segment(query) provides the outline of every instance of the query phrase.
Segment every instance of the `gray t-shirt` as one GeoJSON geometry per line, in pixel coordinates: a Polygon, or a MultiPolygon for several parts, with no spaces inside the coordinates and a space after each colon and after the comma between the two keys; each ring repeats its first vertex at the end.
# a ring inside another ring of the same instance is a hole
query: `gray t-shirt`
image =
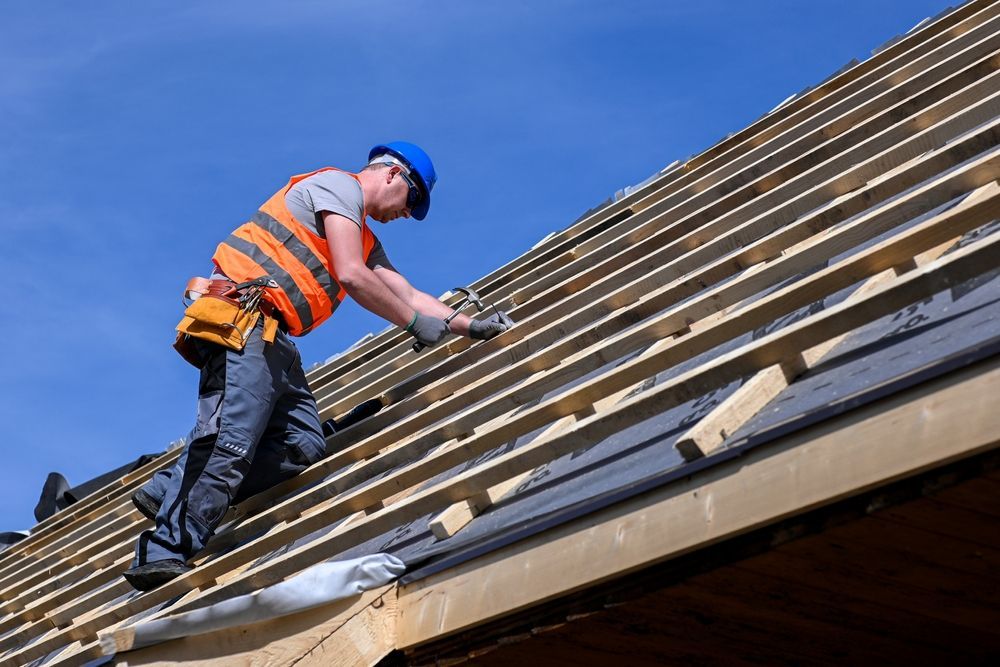
{"type": "MultiPolygon", "coordinates": [[[[363,193],[359,183],[348,174],[338,171],[325,171],[302,180],[295,184],[285,196],[285,202],[290,212],[302,225],[312,225],[318,235],[325,239],[325,232],[321,211],[328,211],[345,217],[351,220],[361,228],[364,211],[363,193]]],[[[382,245],[377,238],[366,265],[372,269],[379,267],[395,270],[388,258],[382,245]]]]}

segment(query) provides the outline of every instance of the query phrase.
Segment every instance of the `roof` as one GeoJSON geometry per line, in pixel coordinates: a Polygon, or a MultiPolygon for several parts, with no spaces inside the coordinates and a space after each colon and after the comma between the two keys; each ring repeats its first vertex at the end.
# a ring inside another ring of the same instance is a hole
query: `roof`
{"type": "Polygon", "coordinates": [[[472,285],[484,299],[509,312],[519,325],[489,342],[458,339],[414,355],[408,335],[392,329],[374,336],[308,373],[324,419],[378,396],[385,407],[375,415],[328,438],[328,457],[297,477],[233,509],[193,571],[147,594],[135,594],[120,577],[143,520],[127,499],[132,489],[178,455],[169,451],[39,523],[28,537],[0,554],[0,663],[78,664],[101,656],[98,634],[147,617],[176,615],[279,582],[319,562],[387,551],[407,563],[398,587],[400,620],[396,648],[411,648],[582,587],[711,545],[719,540],[905,476],[995,448],[996,419],[985,396],[997,384],[996,354],[1000,347],[1000,184],[1000,58],[996,53],[1000,3],[975,1],[937,17],[699,154],[577,221],[472,285]],[[493,581],[479,602],[441,582],[483,572],[501,556],[516,564],[519,545],[562,544],[609,541],[604,569],[557,576],[510,591],[493,581]],[[642,511],[659,503],[684,509],[667,538],[642,531],[601,532],[602,521],[662,521],[642,511]],[[897,408],[926,427],[896,426],[913,444],[891,442],[888,418],[897,408]]]}

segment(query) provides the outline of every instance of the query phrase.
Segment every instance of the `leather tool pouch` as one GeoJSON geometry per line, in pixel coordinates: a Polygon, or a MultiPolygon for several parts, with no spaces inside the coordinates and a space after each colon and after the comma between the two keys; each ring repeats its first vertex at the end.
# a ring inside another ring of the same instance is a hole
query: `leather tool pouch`
{"type": "Polygon", "coordinates": [[[178,333],[173,346],[183,358],[199,369],[205,364],[192,338],[205,340],[237,351],[242,350],[260,318],[265,318],[262,339],[267,343],[274,342],[279,323],[271,304],[258,298],[249,300],[254,304],[246,308],[234,296],[239,297],[238,289],[252,283],[245,283],[238,286],[230,281],[192,278],[185,292],[185,297],[195,299],[185,310],[184,316],[176,328],[178,333]]]}
{"type": "Polygon", "coordinates": [[[176,328],[178,333],[173,346],[182,357],[197,368],[201,368],[205,364],[190,338],[198,338],[236,350],[242,350],[262,313],[256,308],[249,311],[242,309],[239,301],[227,295],[237,294],[231,283],[193,279],[186,294],[190,296],[193,292],[200,294],[186,309],[183,317],[176,328]],[[195,280],[202,280],[197,289],[191,288],[195,280]]]}
{"type": "Polygon", "coordinates": [[[237,350],[242,350],[246,341],[261,315],[259,310],[243,311],[236,300],[214,295],[205,295],[188,306],[181,321],[177,326],[178,331],[194,337],[210,341],[237,350]]]}
{"type": "Polygon", "coordinates": [[[191,363],[191,356],[197,356],[196,350],[180,349],[191,347],[188,341],[182,337],[188,336],[219,344],[234,350],[242,350],[261,315],[259,309],[248,312],[241,309],[237,301],[224,297],[212,295],[205,295],[198,299],[185,310],[184,316],[176,328],[179,334],[174,346],[182,356],[191,363]]]}

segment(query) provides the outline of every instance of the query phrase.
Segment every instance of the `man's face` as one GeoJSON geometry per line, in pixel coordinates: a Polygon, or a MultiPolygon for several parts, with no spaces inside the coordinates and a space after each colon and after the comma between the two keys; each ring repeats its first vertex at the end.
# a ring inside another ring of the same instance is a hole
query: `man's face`
{"type": "Polygon", "coordinates": [[[401,217],[410,218],[411,212],[407,204],[410,187],[400,168],[396,165],[381,171],[384,175],[380,181],[380,195],[369,213],[372,218],[382,223],[386,223],[401,217]]]}

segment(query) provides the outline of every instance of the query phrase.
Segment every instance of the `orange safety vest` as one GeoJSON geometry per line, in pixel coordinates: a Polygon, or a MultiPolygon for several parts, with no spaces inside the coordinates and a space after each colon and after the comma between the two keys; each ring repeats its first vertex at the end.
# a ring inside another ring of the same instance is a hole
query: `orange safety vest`
{"type": "MultiPolygon", "coordinates": [[[[315,233],[315,229],[296,220],[285,205],[285,195],[296,183],[315,174],[336,169],[329,167],[290,178],[289,183],[263,204],[250,221],[242,225],[217,247],[212,259],[226,276],[238,283],[269,275],[280,287],[265,290],[266,298],[280,311],[291,335],[301,337],[329,318],[347,294],[339,284],[326,239],[315,233]]],[[[377,241],[366,222],[366,212],[362,212],[362,260],[366,262],[377,241]]],[[[356,175],[343,171],[356,180],[356,175]]]]}

